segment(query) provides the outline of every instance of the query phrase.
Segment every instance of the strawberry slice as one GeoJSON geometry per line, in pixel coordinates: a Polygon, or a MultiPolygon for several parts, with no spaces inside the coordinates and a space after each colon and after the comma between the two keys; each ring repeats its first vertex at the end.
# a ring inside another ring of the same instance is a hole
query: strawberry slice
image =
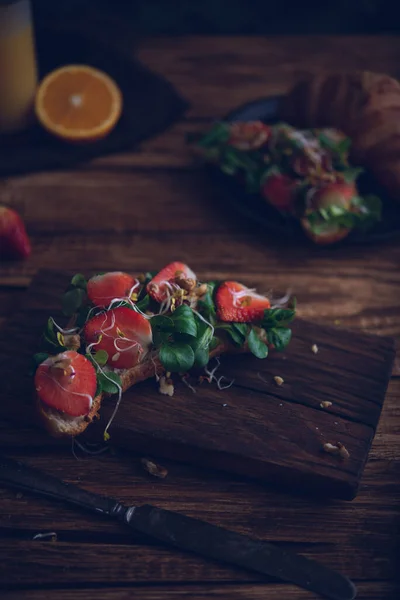
{"type": "Polygon", "coordinates": [[[96,306],[107,308],[114,299],[122,299],[131,298],[134,293],[139,287],[139,281],[127,273],[121,272],[109,272],[102,275],[97,275],[91,278],[87,284],[87,293],[90,301],[96,306]]]}
{"type": "Polygon", "coordinates": [[[95,316],[86,323],[84,329],[84,335],[87,345],[93,344],[91,351],[105,350],[108,354],[108,364],[114,368],[123,369],[128,369],[138,364],[152,343],[152,332],[149,320],[134,310],[127,307],[119,307],[95,316]]]}
{"type": "Polygon", "coordinates": [[[23,222],[20,216],[13,210],[4,206],[0,206],[0,256],[9,258],[22,259],[27,258],[31,252],[31,245],[23,222]]]}
{"type": "Polygon", "coordinates": [[[262,320],[264,314],[264,310],[270,308],[270,302],[267,298],[256,293],[252,290],[237,282],[231,281],[226,281],[219,286],[216,293],[216,298],[217,316],[220,321],[229,322],[237,322],[250,323],[262,320]]]}
{"type": "Polygon", "coordinates": [[[166,300],[168,296],[168,292],[173,290],[172,284],[175,278],[183,275],[187,279],[192,279],[196,282],[197,279],[195,274],[186,264],[179,262],[172,262],[162,269],[147,285],[147,292],[153,299],[160,303],[166,300]]]}
{"type": "Polygon", "coordinates": [[[97,382],[95,369],[89,360],[84,356],[74,351],[66,351],[55,356],[50,357],[40,364],[35,374],[35,388],[39,398],[43,403],[52,408],[63,412],[73,417],[83,416],[89,413],[96,390],[97,382]]]}
{"type": "Polygon", "coordinates": [[[268,177],[263,184],[261,190],[261,195],[273,206],[278,210],[282,212],[293,212],[296,198],[297,182],[286,174],[273,174],[268,177]]]}

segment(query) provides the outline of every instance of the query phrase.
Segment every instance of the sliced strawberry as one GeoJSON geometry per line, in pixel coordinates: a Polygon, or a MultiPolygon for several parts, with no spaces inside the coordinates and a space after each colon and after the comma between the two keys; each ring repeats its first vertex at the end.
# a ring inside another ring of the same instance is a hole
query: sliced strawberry
{"type": "Polygon", "coordinates": [[[84,335],[87,345],[93,344],[92,351],[105,350],[108,354],[108,365],[120,369],[128,369],[138,364],[152,343],[152,332],[149,320],[131,308],[125,307],[119,307],[95,316],[86,323],[84,329],[84,335]]]}
{"type": "Polygon", "coordinates": [[[31,252],[31,245],[23,222],[20,216],[13,210],[4,206],[0,206],[0,256],[10,258],[23,259],[28,257],[31,252]]]}
{"type": "Polygon", "coordinates": [[[66,351],[60,354],[48,358],[38,366],[35,376],[35,388],[39,398],[43,403],[50,407],[63,412],[73,417],[83,416],[89,413],[96,390],[97,382],[95,369],[88,359],[75,351],[66,351]]]}
{"type": "Polygon", "coordinates": [[[311,197],[309,203],[310,204],[309,209],[316,210],[327,208],[331,206],[336,206],[347,210],[351,210],[351,201],[357,194],[357,190],[354,183],[347,183],[335,182],[323,186],[317,189],[315,193],[311,197]]]}
{"type": "Polygon", "coordinates": [[[268,141],[271,136],[271,127],[259,121],[253,121],[249,122],[235,122],[230,125],[230,137],[228,141],[228,144],[240,150],[246,151],[258,149],[268,141]]]}
{"type": "Polygon", "coordinates": [[[192,279],[196,281],[196,275],[186,264],[179,262],[172,262],[162,269],[147,285],[147,290],[150,296],[159,303],[162,303],[168,296],[168,291],[172,291],[171,283],[177,277],[181,275],[188,279],[192,279]]]}
{"type": "Polygon", "coordinates": [[[226,281],[219,286],[216,293],[216,298],[217,316],[219,320],[227,322],[239,322],[250,323],[262,320],[264,314],[264,310],[270,308],[270,302],[267,298],[256,293],[238,282],[230,281],[226,281]]]}
{"type": "Polygon", "coordinates": [[[90,301],[96,306],[107,308],[113,299],[122,299],[129,298],[139,287],[139,283],[135,278],[128,274],[123,272],[109,272],[102,275],[97,275],[91,278],[87,284],[87,293],[90,301]]]}
{"type": "Polygon", "coordinates": [[[263,184],[261,190],[262,196],[273,206],[278,210],[284,212],[292,212],[294,209],[294,205],[296,197],[296,193],[297,185],[296,181],[287,175],[283,174],[273,174],[268,177],[263,184]]]}

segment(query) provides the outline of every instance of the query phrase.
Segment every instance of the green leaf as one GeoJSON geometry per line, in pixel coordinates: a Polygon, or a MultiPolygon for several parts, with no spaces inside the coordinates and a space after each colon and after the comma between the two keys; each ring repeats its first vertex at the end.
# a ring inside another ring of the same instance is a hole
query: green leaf
{"type": "Polygon", "coordinates": [[[295,317],[295,308],[274,308],[272,309],[265,309],[262,323],[262,327],[267,330],[276,327],[284,327],[288,325],[295,317]]]}
{"type": "Polygon", "coordinates": [[[229,124],[222,122],[216,122],[212,127],[198,142],[199,147],[211,147],[216,145],[225,144],[228,140],[230,136],[230,128],[229,124]]]}
{"type": "Polygon", "coordinates": [[[208,348],[206,348],[199,346],[195,352],[194,357],[194,361],[193,366],[196,368],[201,368],[205,367],[208,363],[209,359],[209,352],[208,348]]]}
{"type": "Polygon", "coordinates": [[[363,173],[364,169],[360,167],[351,167],[347,169],[342,173],[342,174],[346,183],[351,183],[355,182],[359,175],[363,173]]]}
{"type": "Polygon", "coordinates": [[[74,288],[69,290],[63,295],[62,302],[62,310],[65,316],[73,316],[84,304],[86,300],[86,293],[83,289],[79,288],[74,288]]]}
{"type": "Polygon", "coordinates": [[[42,363],[49,357],[49,354],[47,353],[41,352],[33,355],[33,359],[34,365],[36,368],[42,363]]]}
{"type": "MultiPolygon", "coordinates": [[[[86,323],[90,311],[91,311],[91,307],[85,305],[80,308],[77,315],[76,326],[80,328],[86,323]]],[[[92,310],[91,314],[92,318],[96,313],[97,312],[92,310]]],[[[100,308],[99,311],[100,313],[100,308]]]]}
{"type": "Polygon", "coordinates": [[[118,393],[119,389],[120,389],[122,384],[120,376],[116,372],[111,371],[104,373],[98,373],[97,376],[98,385],[101,389],[101,391],[107,394],[113,394],[118,393]]]}
{"type": "Polygon", "coordinates": [[[214,325],[216,321],[216,312],[215,305],[213,297],[214,291],[218,283],[213,281],[207,283],[207,291],[198,302],[197,306],[198,310],[202,315],[205,318],[212,324],[214,325]]]}
{"type": "Polygon", "coordinates": [[[47,342],[56,346],[60,345],[59,344],[56,332],[54,328],[54,323],[52,319],[53,318],[49,318],[47,322],[46,327],[44,332],[44,336],[47,342]]]}
{"type": "Polygon", "coordinates": [[[188,305],[183,304],[176,309],[172,315],[171,319],[172,318],[174,326],[174,331],[179,333],[183,333],[195,337],[197,336],[197,328],[195,319],[193,311],[188,305]]]}
{"type": "Polygon", "coordinates": [[[93,357],[95,362],[100,366],[104,366],[107,362],[108,358],[108,353],[104,350],[100,350],[96,352],[93,357]]]}
{"type": "Polygon", "coordinates": [[[168,344],[164,344],[160,347],[159,357],[162,364],[167,371],[174,372],[182,372],[184,373],[188,371],[193,367],[195,355],[193,350],[189,344],[179,343],[167,345],[168,344]]]}
{"type": "Polygon", "coordinates": [[[173,319],[164,315],[156,315],[150,319],[150,323],[153,330],[157,329],[165,331],[170,331],[172,332],[174,328],[174,324],[173,319]]]}
{"type": "Polygon", "coordinates": [[[138,309],[139,310],[143,312],[148,308],[150,302],[150,298],[148,294],[146,294],[140,301],[136,302],[136,306],[138,309]]]}
{"type": "Polygon", "coordinates": [[[258,337],[256,332],[253,327],[249,333],[247,339],[249,349],[253,355],[254,355],[258,358],[263,359],[267,357],[268,353],[268,346],[262,341],[258,337]]]}
{"type": "Polygon", "coordinates": [[[87,284],[86,279],[83,275],[78,273],[73,276],[71,280],[71,285],[77,288],[79,288],[85,291],[86,291],[87,287],[87,284]]]}
{"type": "Polygon", "coordinates": [[[209,347],[209,351],[211,351],[218,347],[219,346],[221,342],[219,338],[215,336],[213,336],[210,343],[209,347]]]}
{"type": "Polygon", "coordinates": [[[285,327],[277,327],[271,329],[267,331],[267,335],[269,343],[273,345],[277,351],[282,351],[286,348],[289,343],[291,339],[291,334],[292,334],[291,330],[285,327]]]}

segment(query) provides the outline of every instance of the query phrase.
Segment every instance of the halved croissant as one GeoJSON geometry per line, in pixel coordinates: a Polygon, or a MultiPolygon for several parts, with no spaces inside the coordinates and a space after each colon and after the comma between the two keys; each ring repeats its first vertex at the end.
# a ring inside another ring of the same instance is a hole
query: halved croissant
{"type": "Polygon", "coordinates": [[[326,127],[334,127],[341,130],[352,138],[352,158],[354,162],[366,166],[372,171],[379,183],[386,187],[391,196],[400,200],[400,83],[388,75],[364,71],[349,73],[320,73],[296,84],[283,100],[280,112],[280,117],[291,124],[303,128],[326,127]]]}

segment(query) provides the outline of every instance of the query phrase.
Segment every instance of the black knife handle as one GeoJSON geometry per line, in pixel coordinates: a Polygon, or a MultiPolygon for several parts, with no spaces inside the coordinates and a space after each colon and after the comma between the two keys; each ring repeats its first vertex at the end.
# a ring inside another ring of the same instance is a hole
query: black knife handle
{"type": "Polygon", "coordinates": [[[317,562],[269,543],[247,537],[184,515],[147,505],[126,510],[124,520],[136,530],[156,538],[167,544],[225,562],[230,563],[293,583],[334,600],[353,600],[356,595],[356,588],[349,579],[317,562]]]}
{"type": "Polygon", "coordinates": [[[111,514],[118,504],[114,499],[105,497],[89,492],[74,485],[65,482],[44,472],[7,457],[0,456],[0,483],[3,483],[10,487],[31,492],[64,501],[70,502],[81,507],[98,512],[107,514],[111,514]]]}

